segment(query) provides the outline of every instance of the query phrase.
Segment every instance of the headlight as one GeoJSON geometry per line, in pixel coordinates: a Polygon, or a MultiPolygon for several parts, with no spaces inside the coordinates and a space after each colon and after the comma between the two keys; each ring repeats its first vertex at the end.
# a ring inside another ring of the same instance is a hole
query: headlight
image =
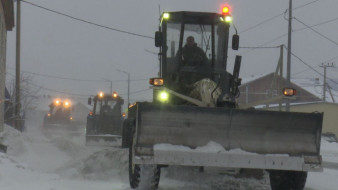
{"type": "Polygon", "coordinates": [[[165,19],[169,19],[170,18],[170,14],[168,13],[163,13],[163,18],[165,19]]]}
{"type": "Polygon", "coordinates": [[[169,93],[165,91],[160,91],[162,92],[159,92],[158,96],[158,100],[161,102],[168,102],[169,98],[169,93]]]}

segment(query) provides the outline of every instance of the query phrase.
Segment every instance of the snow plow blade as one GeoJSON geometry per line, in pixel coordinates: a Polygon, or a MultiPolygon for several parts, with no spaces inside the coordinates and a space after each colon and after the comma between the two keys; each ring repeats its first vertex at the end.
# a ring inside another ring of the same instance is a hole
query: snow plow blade
{"type": "Polygon", "coordinates": [[[145,164],[198,165],[202,166],[235,167],[251,168],[274,169],[297,170],[309,171],[318,169],[317,166],[321,167],[320,145],[323,113],[306,113],[267,111],[248,109],[209,108],[188,106],[163,106],[144,103],[139,103],[137,109],[137,117],[136,134],[134,137],[134,163],[145,164]],[[221,154],[206,153],[193,151],[196,147],[202,147],[211,142],[214,142],[222,146],[227,151],[221,154]],[[186,147],[190,147],[192,151],[173,150],[167,151],[167,149],[155,149],[154,146],[159,144],[182,145],[186,147]],[[231,151],[240,149],[241,153],[231,151]]]}

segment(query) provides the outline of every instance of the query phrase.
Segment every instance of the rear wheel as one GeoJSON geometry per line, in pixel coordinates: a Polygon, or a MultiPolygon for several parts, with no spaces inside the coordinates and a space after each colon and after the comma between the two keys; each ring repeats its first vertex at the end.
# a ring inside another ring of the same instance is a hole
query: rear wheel
{"type": "Polygon", "coordinates": [[[269,173],[271,188],[273,190],[302,190],[304,189],[307,177],[307,172],[297,171],[281,171],[273,170],[275,171],[270,171],[269,173]]]}
{"type": "Polygon", "coordinates": [[[134,164],[133,161],[133,148],[131,145],[129,148],[129,179],[130,185],[133,189],[137,188],[140,190],[151,190],[158,189],[158,187],[160,179],[160,167],[156,165],[142,165],[134,164]]]}

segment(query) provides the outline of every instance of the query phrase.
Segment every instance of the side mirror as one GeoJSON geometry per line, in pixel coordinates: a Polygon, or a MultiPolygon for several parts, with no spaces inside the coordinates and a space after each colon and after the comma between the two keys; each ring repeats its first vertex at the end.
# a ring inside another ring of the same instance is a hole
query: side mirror
{"type": "Polygon", "coordinates": [[[159,47],[162,46],[162,32],[158,31],[156,32],[155,33],[155,47],[159,47]]]}
{"type": "Polygon", "coordinates": [[[232,41],[232,49],[234,50],[238,50],[239,48],[239,35],[235,34],[234,36],[233,34],[232,41]]]}
{"type": "Polygon", "coordinates": [[[89,99],[88,97],[88,105],[91,105],[92,100],[91,96],[89,99]]]}

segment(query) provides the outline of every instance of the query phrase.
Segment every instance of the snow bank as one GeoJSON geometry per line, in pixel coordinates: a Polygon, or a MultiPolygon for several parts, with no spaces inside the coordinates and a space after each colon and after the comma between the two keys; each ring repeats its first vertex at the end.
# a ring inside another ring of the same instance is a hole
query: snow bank
{"type": "Polygon", "coordinates": [[[321,143],[321,154],[323,158],[323,161],[332,162],[338,163],[338,143],[334,142],[329,142],[325,140],[322,140],[321,143]]]}

